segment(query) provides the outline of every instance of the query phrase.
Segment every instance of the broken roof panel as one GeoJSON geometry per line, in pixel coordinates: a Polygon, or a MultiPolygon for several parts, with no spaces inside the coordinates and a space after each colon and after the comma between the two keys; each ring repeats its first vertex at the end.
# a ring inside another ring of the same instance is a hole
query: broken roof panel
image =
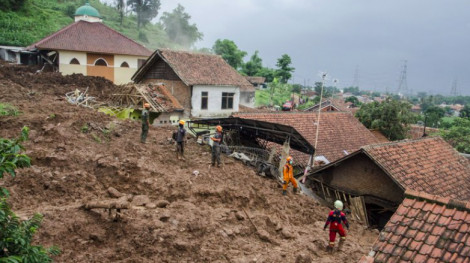
{"type": "Polygon", "coordinates": [[[371,255],[374,259],[365,262],[387,263],[396,262],[470,262],[470,202],[462,202],[414,191],[406,191],[405,198],[380,234],[378,239],[373,246],[371,255]]]}
{"type": "Polygon", "coordinates": [[[141,56],[151,56],[152,52],[140,44],[103,24],[98,22],[89,22],[81,20],[65,27],[49,36],[27,47],[28,50],[38,49],[53,50],[62,50],[115,54],[141,56]]]}
{"type": "Polygon", "coordinates": [[[198,53],[183,51],[178,51],[166,49],[160,49],[155,51],[142,67],[136,72],[132,78],[135,82],[139,82],[158,59],[163,59],[174,71],[183,82],[188,86],[199,85],[230,86],[238,86],[245,90],[254,89],[251,84],[225,61],[221,56],[210,54],[198,53]]]}
{"type": "Polygon", "coordinates": [[[244,118],[232,117],[228,118],[208,119],[194,120],[190,123],[198,124],[213,125],[211,126],[221,125],[224,130],[237,130],[248,135],[253,135],[253,137],[280,144],[283,144],[290,137],[290,147],[306,154],[313,154],[315,150],[313,146],[293,127],[277,123],[272,123],[263,121],[244,118]]]}
{"type": "MultiPolygon", "coordinates": [[[[331,162],[341,158],[348,154],[358,150],[361,146],[373,143],[378,143],[377,138],[349,112],[322,112],[320,118],[320,126],[318,142],[316,152],[316,156],[325,156],[331,162]]],[[[304,112],[282,113],[276,112],[274,113],[235,113],[234,117],[246,118],[274,123],[278,123],[290,126],[294,128],[314,146],[315,142],[318,112],[304,112]]],[[[308,161],[309,156],[305,155],[300,155],[294,154],[294,158],[300,163],[305,165],[308,161]]]]}

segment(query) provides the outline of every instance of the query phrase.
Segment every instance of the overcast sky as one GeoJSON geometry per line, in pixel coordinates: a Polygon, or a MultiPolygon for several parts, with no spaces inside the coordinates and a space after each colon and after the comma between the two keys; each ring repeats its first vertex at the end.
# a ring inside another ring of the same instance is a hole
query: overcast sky
{"type": "Polygon", "coordinates": [[[162,0],[161,13],[173,10],[180,2],[192,17],[192,22],[197,24],[200,31],[204,33],[204,39],[197,43],[197,47],[211,47],[217,39],[229,39],[234,41],[240,49],[248,52],[247,60],[256,49],[260,52],[264,65],[274,68],[278,57],[285,53],[291,56],[295,70],[293,76],[296,83],[307,83],[311,85],[320,79],[320,72],[327,72],[330,86],[336,78],[339,88],[352,85],[356,82],[362,89],[382,91],[388,90],[396,93],[405,59],[407,62],[407,84],[414,92],[423,91],[434,94],[438,93],[449,95],[455,79],[459,94],[470,95],[470,0],[391,0],[387,1],[367,0],[199,0],[162,0]]]}

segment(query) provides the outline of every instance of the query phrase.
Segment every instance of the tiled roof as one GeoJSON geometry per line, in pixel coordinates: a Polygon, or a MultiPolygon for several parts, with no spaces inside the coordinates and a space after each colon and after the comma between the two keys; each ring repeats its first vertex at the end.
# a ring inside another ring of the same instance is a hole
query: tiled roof
{"type": "Polygon", "coordinates": [[[385,142],[389,142],[389,140],[384,136],[380,130],[370,130],[379,141],[381,143],[385,142]]]}
{"type": "Polygon", "coordinates": [[[416,262],[425,262],[429,263],[438,262],[451,262],[456,263],[470,262],[470,202],[462,202],[413,191],[406,191],[404,200],[386,225],[372,249],[376,254],[372,253],[375,263],[416,262]]]}
{"type": "Polygon", "coordinates": [[[245,91],[251,88],[254,92],[254,87],[242,76],[238,72],[225,62],[221,56],[210,54],[197,53],[182,51],[177,51],[166,49],[160,49],[155,51],[142,67],[136,72],[132,78],[135,82],[139,82],[158,59],[163,59],[174,71],[187,86],[198,85],[231,86],[237,86],[245,91]]]}
{"type": "Polygon", "coordinates": [[[150,56],[152,52],[140,44],[116,31],[99,22],[89,22],[80,20],[31,45],[27,49],[29,50],[37,48],[38,49],[79,51],[100,53],[113,54],[144,56],[150,56]]]}
{"type": "Polygon", "coordinates": [[[371,157],[385,172],[391,176],[401,185],[406,189],[411,189],[417,191],[421,191],[436,195],[448,197],[461,200],[470,201],[470,163],[466,158],[462,156],[446,142],[440,137],[427,137],[417,140],[406,140],[395,142],[371,145],[366,145],[363,149],[367,155],[371,157]]]}
{"type": "Polygon", "coordinates": [[[261,84],[265,83],[265,79],[266,79],[265,77],[253,76],[245,76],[245,77],[248,81],[254,85],[257,84],[261,84]]]}
{"type": "MultiPolygon", "coordinates": [[[[330,162],[332,162],[346,155],[345,151],[351,153],[359,149],[361,146],[373,143],[378,143],[378,141],[372,133],[348,112],[321,112],[318,144],[316,150],[316,156],[324,155],[330,162]]],[[[315,144],[317,113],[311,112],[276,113],[240,113],[233,115],[236,117],[259,120],[287,125],[294,127],[304,137],[313,145],[315,144]]],[[[308,156],[294,151],[293,155],[299,163],[305,165],[308,161],[308,156]]]]}

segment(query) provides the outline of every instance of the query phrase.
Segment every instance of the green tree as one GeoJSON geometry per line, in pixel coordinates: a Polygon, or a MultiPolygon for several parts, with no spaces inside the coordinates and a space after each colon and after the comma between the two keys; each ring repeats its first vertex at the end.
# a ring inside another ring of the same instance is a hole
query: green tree
{"type": "MultiPolygon", "coordinates": [[[[1,188],[0,195],[0,262],[12,263],[21,262],[41,263],[46,262],[51,262],[52,260],[50,256],[59,254],[59,250],[54,247],[46,249],[41,246],[34,246],[31,244],[34,234],[38,229],[43,217],[39,214],[35,214],[32,219],[22,221],[11,209],[7,201],[8,193],[5,189],[1,188]]],[[[30,166],[30,158],[20,152],[24,149],[21,143],[27,139],[29,130],[27,127],[23,127],[20,138],[11,140],[0,138],[0,178],[3,178],[5,173],[15,176],[15,169],[30,166]]]]}
{"type": "Polygon", "coordinates": [[[429,106],[424,112],[425,117],[426,115],[426,126],[431,127],[437,128],[439,126],[441,118],[444,117],[445,113],[445,110],[437,106],[429,106]]]}
{"type": "Polygon", "coordinates": [[[215,43],[212,48],[215,53],[216,54],[222,56],[223,59],[230,65],[235,69],[238,70],[243,64],[243,59],[247,54],[245,51],[239,50],[237,46],[233,41],[226,39],[222,40],[218,39],[215,43]]]}
{"type": "Polygon", "coordinates": [[[164,12],[160,20],[161,20],[164,29],[168,36],[172,41],[181,45],[184,47],[188,48],[194,45],[198,40],[202,40],[203,34],[199,32],[198,27],[194,24],[190,24],[189,20],[191,19],[191,16],[185,12],[185,8],[179,4],[171,13],[167,12],[164,12]]]}
{"type": "Polygon", "coordinates": [[[399,140],[404,139],[409,128],[409,125],[415,121],[415,117],[411,111],[411,104],[405,101],[401,101],[389,98],[388,98],[380,103],[375,102],[363,104],[355,116],[369,129],[378,129],[390,140],[399,140]]]}
{"type": "Polygon", "coordinates": [[[357,107],[361,105],[361,104],[357,97],[353,96],[351,96],[347,98],[346,97],[345,102],[350,102],[355,106],[357,107]]]}
{"type": "Polygon", "coordinates": [[[276,76],[280,77],[280,82],[283,83],[287,83],[290,78],[292,77],[292,73],[294,72],[295,68],[291,67],[291,63],[292,63],[290,56],[286,54],[283,54],[277,61],[276,67],[277,66],[278,67],[276,71],[276,76]]]}
{"type": "Polygon", "coordinates": [[[276,73],[275,75],[275,70],[270,68],[264,67],[262,67],[257,73],[255,76],[258,76],[265,77],[266,80],[264,80],[268,83],[272,82],[274,80],[276,73]]]}
{"type": "Polygon", "coordinates": [[[297,93],[300,94],[302,90],[303,86],[299,84],[293,84],[292,87],[292,91],[293,93],[297,93]]]}
{"type": "Polygon", "coordinates": [[[454,147],[458,151],[464,153],[470,154],[470,119],[460,118],[455,118],[450,129],[441,131],[441,136],[454,147]]]}
{"type": "Polygon", "coordinates": [[[22,8],[24,5],[26,1],[27,0],[0,0],[0,6],[2,10],[11,10],[16,11],[22,8]]]}
{"type": "Polygon", "coordinates": [[[466,104],[462,110],[460,112],[460,117],[468,119],[470,119],[470,104],[466,104]]]}
{"type": "Polygon", "coordinates": [[[142,25],[144,25],[148,23],[154,18],[157,16],[161,5],[159,0],[127,0],[127,4],[131,9],[132,11],[136,13],[137,17],[137,28],[140,29],[142,25]]]}
{"type": "Polygon", "coordinates": [[[241,72],[246,75],[249,76],[255,76],[261,71],[263,67],[262,64],[262,60],[259,56],[258,54],[259,52],[257,49],[254,54],[251,57],[249,61],[242,66],[242,68],[241,72]]]}
{"type": "Polygon", "coordinates": [[[122,27],[124,17],[125,15],[125,8],[126,10],[125,2],[127,1],[123,0],[115,0],[116,4],[116,9],[118,10],[119,16],[120,24],[122,27]]]}

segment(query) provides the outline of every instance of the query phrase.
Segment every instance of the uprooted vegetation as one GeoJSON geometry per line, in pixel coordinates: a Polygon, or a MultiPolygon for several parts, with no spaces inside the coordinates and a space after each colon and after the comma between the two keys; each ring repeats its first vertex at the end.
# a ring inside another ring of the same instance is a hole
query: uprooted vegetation
{"type": "Polygon", "coordinates": [[[68,104],[64,98],[64,93],[79,87],[90,86],[90,92],[98,98],[104,88],[92,84],[94,78],[76,77],[72,84],[51,72],[57,80],[51,81],[25,69],[14,69],[14,78],[4,72],[13,70],[4,65],[0,70],[0,91],[0,103],[11,103],[23,113],[17,116],[0,117],[0,137],[12,137],[25,125],[30,126],[30,140],[24,143],[33,166],[19,170],[15,179],[7,178],[3,184],[11,193],[10,202],[13,210],[23,217],[28,217],[39,211],[45,218],[36,238],[37,242],[46,246],[58,245],[62,252],[54,259],[58,262],[338,262],[354,262],[368,252],[377,234],[352,220],[347,242],[341,251],[329,255],[324,249],[327,244],[328,232],[322,229],[329,210],[303,195],[293,195],[291,188],[287,197],[282,196],[280,186],[274,181],[259,177],[252,169],[233,159],[224,158],[224,168],[209,168],[210,154],[208,147],[198,145],[194,139],[189,140],[185,153],[186,161],[180,162],[175,157],[174,147],[168,140],[173,128],[152,128],[146,144],[139,144],[140,123],[129,120],[121,121],[89,109],[68,104]],[[118,203],[127,204],[121,209],[94,208],[89,204],[116,208],[118,203]],[[34,81],[22,80],[34,75],[34,81]]]}

